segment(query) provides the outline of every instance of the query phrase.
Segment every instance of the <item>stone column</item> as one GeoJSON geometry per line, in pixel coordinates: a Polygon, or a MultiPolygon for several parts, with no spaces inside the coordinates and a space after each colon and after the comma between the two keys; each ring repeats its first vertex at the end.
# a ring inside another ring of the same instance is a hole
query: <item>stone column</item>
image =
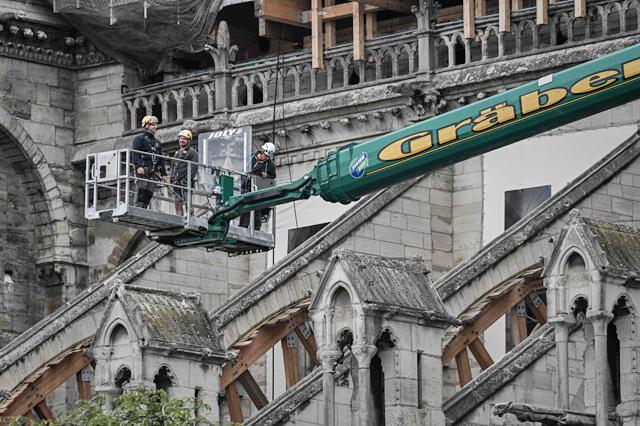
{"type": "Polygon", "coordinates": [[[318,357],[321,363],[323,374],[323,391],[324,411],[325,425],[330,426],[335,426],[336,423],[335,418],[335,365],[342,355],[342,351],[336,346],[331,347],[324,347],[318,351],[318,357]]]}
{"type": "Polygon", "coordinates": [[[593,324],[595,342],[594,346],[595,352],[596,398],[596,422],[598,426],[606,426],[608,423],[608,414],[609,410],[608,403],[608,372],[609,368],[607,354],[607,326],[613,317],[611,313],[604,311],[588,311],[587,316],[593,324]]]}
{"type": "Polygon", "coordinates": [[[376,346],[368,343],[363,343],[352,346],[352,352],[358,362],[359,396],[359,424],[362,426],[371,426],[373,419],[372,415],[374,410],[370,376],[370,364],[373,357],[377,352],[376,346]]]}
{"type": "Polygon", "coordinates": [[[569,389],[569,352],[568,347],[570,327],[575,323],[575,319],[572,314],[562,313],[548,320],[553,325],[555,333],[556,349],[557,375],[557,386],[558,408],[569,409],[570,394],[569,389]]]}
{"type": "Polygon", "coordinates": [[[107,412],[112,411],[115,407],[114,403],[114,399],[122,394],[122,389],[115,386],[106,385],[102,386],[95,386],[95,394],[100,394],[105,396],[105,400],[102,406],[103,411],[107,412]]]}
{"type": "Polygon", "coordinates": [[[413,6],[411,10],[415,13],[418,23],[418,71],[423,72],[431,72],[435,70],[435,33],[432,27],[432,23],[435,19],[435,13],[433,0],[419,0],[419,7],[413,6]]]}
{"type": "Polygon", "coordinates": [[[615,323],[620,344],[620,403],[616,408],[616,412],[624,426],[635,426],[640,424],[640,390],[638,385],[640,382],[640,375],[636,366],[638,344],[635,331],[635,316],[632,314],[616,318],[615,323]]]}
{"type": "Polygon", "coordinates": [[[231,77],[231,73],[228,71],[214,71],[215,93],[215,104],[216,110],[224,110],[231,109],[232,105],[231,92],[233,81],[231,77]]]}

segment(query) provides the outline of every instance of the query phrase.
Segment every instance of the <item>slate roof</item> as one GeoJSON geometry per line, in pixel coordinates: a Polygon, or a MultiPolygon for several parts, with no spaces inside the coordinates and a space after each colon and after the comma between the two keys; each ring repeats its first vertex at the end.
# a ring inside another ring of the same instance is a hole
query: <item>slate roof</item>
{"type": "MultiPolygon", "coordinates": [[[[381,310],[418,314],[451,323],[459,322],[447,314],[443,304],[434,288],[422,259],[407,261],[378,256],[360,254],[340,249],[334,252],[320,288],[316,294],[321,294],[326,279],[330,274],[336,263],[340,262],[347,273],[360,301],[376,309],[381,310]]],[[[315,305],[315,299],[311,307],[315,305]]]]}
{"type": "Polygon", "coordinates": [[[215,351],[222,351],[218,337],[198,297],[194,295],[146,288],[134,286],[125,286],[118,291],[119,297],[132,322],[141,329],[145,329],[150,345],[155,346],[182,348],[209,348],[215,351]]]}
{"type": "Polygon", "coordinates": [[[636,272],[640,272],[640,231],[634,228],[585,218],[580,218],[581,222],[591,238],[589,239],[599,247],[604,256],[605,264],[600,265],[608,268],[631,273],[636,272]]]}

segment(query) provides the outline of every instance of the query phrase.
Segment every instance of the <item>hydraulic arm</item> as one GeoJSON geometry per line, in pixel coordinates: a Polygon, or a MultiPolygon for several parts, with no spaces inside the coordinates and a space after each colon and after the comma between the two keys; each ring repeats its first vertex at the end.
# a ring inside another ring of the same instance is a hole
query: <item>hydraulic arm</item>
{"type": "Polygon", "coordinates": [[[366,194],[444,166],[472,157],[620,105],[640,97],[640,45],[634,46],[548,76],[450,112],[426,120],[369,141],[344,147],[321,159],[309,173],[294,182],[255,192],[232,196],[223,190],[221,208],[209,218],[209,232],[204,235],[176,238],[174,244],[179,246],[188,240],[192,245],[197,238],[203,245],[215,245],[214,241],[223,239],[230,220],[246,212],[317,196],[331,202],[349,203],[366,194]]]}

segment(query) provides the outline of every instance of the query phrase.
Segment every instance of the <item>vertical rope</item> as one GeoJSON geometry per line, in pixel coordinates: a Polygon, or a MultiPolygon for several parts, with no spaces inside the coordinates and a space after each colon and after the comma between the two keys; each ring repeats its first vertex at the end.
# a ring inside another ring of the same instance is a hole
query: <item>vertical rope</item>
{"type": "MultiPolygon", "coordinates": [[[[278,99],[279,85],[279,79],[281,63],[280,64],[281,50],[282,28],[282,23],[278,23],[278,43],[277,47],[275,84],[274,99],[272,117],[272,135],[271,140],[275,143],[276,121],[276,108],[278,99]]],[[[296,204],[294,200],[293,205],[294,219],[296,228],[299,227],[296,204]]],[[[282,129],[286,131],[284,106],[282,104],[282,129]]],[[[287,166],[289,181],[293,181],[291,166],[290,162],[287,166]]],[[[287,139],[285,134],[284,141],[285,149],[288,149],[287,139]]]]}

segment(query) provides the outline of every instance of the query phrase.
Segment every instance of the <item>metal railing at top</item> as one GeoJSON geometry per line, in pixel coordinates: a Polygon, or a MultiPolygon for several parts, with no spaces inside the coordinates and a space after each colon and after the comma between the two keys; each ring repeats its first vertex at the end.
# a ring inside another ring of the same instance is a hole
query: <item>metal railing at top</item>
{"type": "MultiPolygon", "coordinates": [[[[233,176],[233,195],[249,190],[256,190],[258,186],[253,176],[178,158],[128,149],[121,149],[87,155],[85,178],[85,218],[90,219],[105,220],[111,222],[122,222],[127,225],[150,231],[160,231],[172,229],[177,233],[180,227],[187,229],[207,229],[206,219],[219,207],[220,199],[219,179],[223,175],[233,176]],[[136,173],[134,158],[135,154],[147,156],[149,166],[143,176],[136,173]],[[139,204],[138,191],[142,188],[152,191],[153,195],[146,207],[139,204]],[[178,214],[178,204],[182,205],[182,215],[178,214]],[[176,168],[180,168],[180,174],[176,173],[176,168]]],[[[252,236],[255,227],[247,225],[259,219],[255,215],[260,213],[250,212],[249,220],[244,225],[249,227],[252,236]]],[[[271,232],[274,227],[272,219],[263,231],[271,232]]],[[[239,226],[240,218],[233,221],[239,226]]]]}

